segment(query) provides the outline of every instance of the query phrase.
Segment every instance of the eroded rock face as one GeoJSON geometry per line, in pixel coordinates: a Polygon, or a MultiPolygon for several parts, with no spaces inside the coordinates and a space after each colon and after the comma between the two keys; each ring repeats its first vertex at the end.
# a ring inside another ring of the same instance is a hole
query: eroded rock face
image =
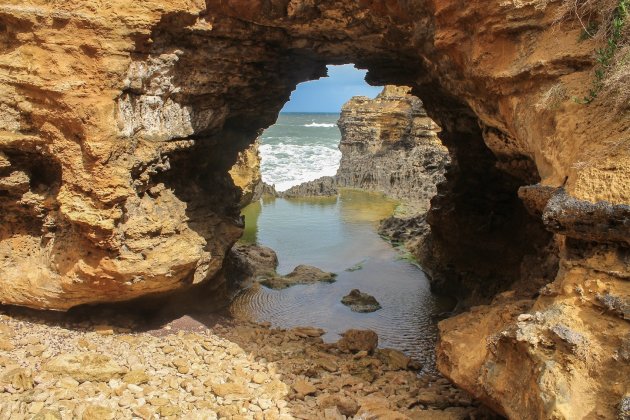
{"type": "Polygon", "coordinates": [[[430,199],[437,193],[437,184],[443,181],[445,169],[449,162],[448,151],[442,144],[437,135],[439,128],[427,115],[421,100],[409,93],[410,88],[393,86],[386,86],[380,94],[373,100],[366,97],[354,97],[343,106],[338,124],[342,134],[340,146],[342,157],[336,179],[340,186],[358,188],[383,192],[387,195],[404,201],[410,213],[424,212],[428,211],[430,199]]]}
{"type": "MultiPolygon", "coordinates": [[[[439,367],[459,384],[496,408],[516,418],[582,417],[590,413],[612,418],[617,414],[628,375],[613,357],[622,347],[628,323],[613,311],[603,311],[595,294],[628,297],[628,244],[614,237],[591,236],[579,221],[590,218],[588,207],[579,202],[605,203],[594,208],[605,218],[612,207],[630,203],[630,149],[627,149],[630,119],[613,113],[599,98],[587,106],[570,99],[585,96],[592,85],[594,40],[578,42],[583,27],[569,19],[555,24],[559,2],[521,1],[115,1],[96,7],[92,1],[7,0],[0,6],[0,299],[2,302],[40,308],[66,309],[83,303],[117,301],[212,281],[227,251],[242,232],[238,210],[243,192],[227,174],[242,153],[271,123],[297,83],[325,75],[325,64],[354,63],[369,70],[368,80],[376,84],[408,85],[423,101],[428,115],[443,129],[439,135],[453,157],[445,182],[439,186],[427,219],[431,226],[427,267],[442,290],[487,298],[517,282],[538,285],[553,280],[556,270],[542,270],[549,255],[558,254],[560,268],[554,281],[539,293],[506,295],[504,305],[526,302],[517,312],[554,312],[561,305],[554,319],[587,340],[595,351],[586,361],[567,344],[547,352],[539,342],[518,340],[518,321],[495,305],[443,322],[439,367]],[[552,239],[539,216],[529,214],[517,196],[518,187],[537,183],[564,190],[568,197],[554,203],[547,220],[557,224],[552,239]],[[481,352],[474,363],[461,356],[472,353],[463,343],[476,343],[481,352]],[[553,208],[576,210],[572,214],[551,211],[553,208]],[[579,402],[573,410],[564,402],[579,402]]],[[[626,209],[615,207],[610,215],[623,215],[626,209]]]]}
{"type": "Polygon", "coordinates": [[[336,177],[325,176],[312,181],[305,182],[296,186],[292,187],[285,191],[280,193],[276,193],[277,196],[286,198],[301,197],[319,197],[334,196],[338,194],[336,177]]]}

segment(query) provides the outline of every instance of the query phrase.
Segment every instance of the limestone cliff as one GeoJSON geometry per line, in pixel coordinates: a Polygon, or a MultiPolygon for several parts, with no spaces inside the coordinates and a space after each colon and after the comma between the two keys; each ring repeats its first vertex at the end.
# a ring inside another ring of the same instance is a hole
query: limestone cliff
{"type": "Polygon", "coordinates": [[[453,161],[427,216],[432,231],[427,264],[444,289],[460,294],[477,293],[488,298],[522,280],[549,284],[529,296],[506,292],[491,306],[442,322],[439,368],[460,385],[511,418],[615,418],[628,387],[628,364],[622,360],[629,326],[620,314],[630,295],[627,209],[630,202],[630,119],[597,96],[589,105],[571,99],[585,97],[593,85],[594,51],[602,45],[597,39],[580,40],[584,27],[575,19],[556,19],[563,1],[333,0],[156,0],[95,2],[91,0],[3,0],[0,9],[0,298],[1,302],[43,308],[66,309],[79,304],[123,300],[211,281],[222,265],[225,253],[242,231],[238,209],[242,194],[228,173],[239,156],[275,118],[297,83],[324,76],[326,64],[354,63],[369,70],[368,82],[411,86],[441,130],[439,137],[449,149],[453,161]],[[533,271],[555,252],[559,258],[557,275],[533,271]],[[539,183],[541,193],[524,194],[527,210],[517,193],[520,187],[539,183]]]}
{"type": "Polygon", "coordinates": [[[426,212],[429,207],[429,201],[437,192],[437,184],[443,181],[445,169],[449,161],[448,152],[437,136],[438,126],[428,117],[420,99],[410,94],[410,88],[391,86],[386,86],[380,94],[373,100],[366,97],[354,97],[343,106],[338,124],[342,135],[340,146],[342,157],[336,177],[339,186],[379,191],[403,201],[409,214],[426,212]]]}

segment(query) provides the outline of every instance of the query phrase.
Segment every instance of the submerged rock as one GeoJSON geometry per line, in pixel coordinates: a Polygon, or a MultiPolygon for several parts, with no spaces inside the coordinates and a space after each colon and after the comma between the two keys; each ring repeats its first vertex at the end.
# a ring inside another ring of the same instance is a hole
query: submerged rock
{"type": "Polygon", "coordinates": [[[366,293],[361,292],[357,289],[353,289],[350,293],[342,298],[341,302],[355,312],[365,313],[374,312],[382,308],[376,298],[366,293]]]}
{"type": "Polygon", "coordinates": [[[274,274],[259,281],[261,284],[272,289],[283,289],[300,284],[312,284],[320,282],[328,282],[330,283],[335,281],[336,274],[324,271],[316,267],[305,265],[299,265],[289,274],[285,276],[274,274]]]}

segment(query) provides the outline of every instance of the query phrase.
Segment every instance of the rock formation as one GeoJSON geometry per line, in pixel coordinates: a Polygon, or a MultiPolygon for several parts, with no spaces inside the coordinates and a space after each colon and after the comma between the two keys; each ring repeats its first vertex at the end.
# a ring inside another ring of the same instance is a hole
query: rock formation
{"type": "Polygon", "coordinates": [[[341,303],[349,307],[352,311],[356,312],[365,313],[374,312],[382,308],[381,306],[374,296],[361,292],[357,289],[352,289],[350,293],[342,298],[341,303]]]}
{"type": "Polygon", "coordinates": [[[429,115],[443,130],[439,133],[453,160],[427,215],[432,235],[425,245],[424,262],[439,289],[464,297],[471,294],[492,303],[443,322],[438,367],[458,384],[511,418],[614,418],[627,391],[628,365],[619,361],[628,332],[627,321],[601,303],[609,295],[626,302],[630,293],[626,213],[630,197],[630,117],[616,112],[599,96],[587,105],[571,99],[586,97],[593,85],[595,52],[602,40],[580,40],[583,27],[576,19],[557,19],[563,1],[441,1],[181,0],[112,1],[97,5],[92,1],[5,0],[0,9],[0,300],[4,303],[62,310],[81,304],[122,300],[211,282],[243,228],[238,210],[243,193],[228,174],[241,153],[253,143],[262,128],[270,126],[297,83],[325,76],[325,64],[353,63],[368,70],[369,83],[407,85],[423,102],[429,115]],[[517,193],[521,186],[536,185],[556,191],[540,210],[529,213],[517,193]]]}
{"type": "Polygon", "coordinates": [[[268,273],[260,278],[260,283],[272,289],[284,289],[295,285],[312,284],[322,282],[330,283],[335,282],[336,275],[334,273],[326,272],[316,267],[305,265],[299,265],[290,273],[283,276],[276,273],[268,273]]]}
{"type": "Polygon", "coordinates": [[[421,100],[409,93],[410,88],[393,86],[386,86],[380,94],[373,100],[366,97],[354,97],[343,106],[338,124],[342,135],[340,146],[342,157],[336,177],[339,186],[358,188],[383,192],[387,195],[403,201],[411,214],[428,211],[430,201],[437,192],[436,184],[444,180],[444,171],[449,161],[448,152],[441,143],[437,135],[439,128],[427,115],[421,100]]]}
{"type": "Polygon", "coordinates": [[[381,93],[373,100],[366,97],[354,97],[344,105],[338,123],[341,133],[340,149],[342,153],[340,166],[335,177],[324,177],[298,185],[277,195],[281,197],[305,197],[338,195],[338,187],[356,188],[380,192],[404,202],[404,213],[408,215],[424,214],[428,210],[430,200],[437,192],[437,184],[443,181],[445,169],[449,162],[448,151],[441,143],[437,135],[439,128],[427,115],[419,98],[410,94],[410,87],[385,86],[381,93]]]}
{"type": "Polygon", "coordinates": [[[296,186],[292,187],[285,191],[280,193],[276,193],[277,196],[286,198],[299,197],[310,197],[333,196],[338,194],[336,178],[334,177],[325,176],[312,181],[305,182],[296,186]]]}

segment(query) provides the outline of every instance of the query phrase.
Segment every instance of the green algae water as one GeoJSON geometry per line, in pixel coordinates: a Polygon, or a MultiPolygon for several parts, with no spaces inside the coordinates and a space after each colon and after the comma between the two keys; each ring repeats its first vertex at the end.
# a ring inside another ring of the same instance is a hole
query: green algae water
{"type": "Polygon", "coordinates": [[[371,329],[379,333],[379,347],[396,348],[424,363],[426,371],[434,371],[434,348],[437,335],[435,316],[449,309],[450,303],[431,294],[428,281],[421,269],[410,262],[401,258],[401,253],[377,234],[378,222],[392,214],[397,203],[378,194],[352,190],[342,190],[338,198],[268,199],[250,205],[244,210],[246,229],[243,241],[269,246],[277,252],[279,260],[278,273],[287,274],[300,264],[308,264],[337,274],[337,282],[330,284],[299,285],[283,290],[273,290],[262,287],[251,288],[238,295],[232,304],[231,311],[234,316],[257,321],[269,321],[275,327],[315,326],[326,330],[325,341],[337,341],[340,333],[350,328],[371,329]],[[375,296],[383,308],[373,313],[355,313],[341,303],[341,298],[355,288],[375,296]]]}

